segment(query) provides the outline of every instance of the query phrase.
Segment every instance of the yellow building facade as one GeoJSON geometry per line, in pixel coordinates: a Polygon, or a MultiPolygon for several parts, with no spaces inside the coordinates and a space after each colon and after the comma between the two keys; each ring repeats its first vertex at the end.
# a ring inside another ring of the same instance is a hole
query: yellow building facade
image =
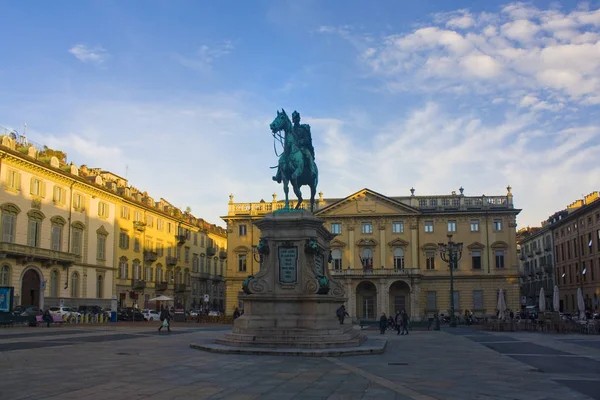
{"type": "Polygon", "coordinates": [[[3,231],[1,246],[0,286],[14,286],[17,294],[15,304],[34,305],[42,308],[62,303],[69,306],[90,305],[110,307],[112,298],[121,306],[153,307],[149,299],[159,295],[172,297],[176,307],[186,309],[203,307],[214,311],[224,307],[224,274],[226,259],[226,230],[192,215],[190,210],[183,212],[163,199],[156,201],[147,194],[129,185],[128,181],[110,172],[84,166],[66,165],[64,154],[48,149],[37,150],[15,134],[2,136],[0,173],[4,188],[0,202],[3,231]]]}
{"type": "MultiPolygon", "coordinates": [[[[442,261],[437,244],[447,242],[450,234],[453,241],[463,243],[462,256],[454,273],[455,310],[458,315],[469,309],[477,315],[495,315],[499,289],[503,289],[508,308],[517,310],[519,306],[519,276],[516,246],[516,217],[520,210],[514,208],[510,186],[504,196],[465,196],[461,187],[460,193],[442,196],[415,196],[413,188],[409,197],[389,197],[366,188],[345,198],[325,199],[320,192],[315,213],[336,236],[331,243],[331,262],[329,266],[332,275],[344,282],[348,299],[346,308],[354,319],[375,319],[383,312],[389,315],[405,308],[413,320],[421,320],[437,313],[448,314],[450,309],[450,277],[448,264],[442,261]]],[[[260,237],[260,231],[252,223],[267,213],[283,208],[284,204],[273,195],[273,202],[236,203],[231,195],[227,216],[221,217],[227,222],[228,242],[228,265],[226,277],[226,312],[231,313],[235,307],[243,307],[242,280],[260,269],[255,247],[260,237]]]]}

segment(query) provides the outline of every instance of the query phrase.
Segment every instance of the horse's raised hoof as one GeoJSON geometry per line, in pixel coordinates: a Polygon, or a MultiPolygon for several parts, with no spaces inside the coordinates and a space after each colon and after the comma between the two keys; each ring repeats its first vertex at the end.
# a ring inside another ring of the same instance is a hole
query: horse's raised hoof
{"type": "Polygon", "coordinates": [[[278,182],[276,183],[281,183],[281,181],[277,176],[273,176],[272,179],[272,180],[278,182]]]}

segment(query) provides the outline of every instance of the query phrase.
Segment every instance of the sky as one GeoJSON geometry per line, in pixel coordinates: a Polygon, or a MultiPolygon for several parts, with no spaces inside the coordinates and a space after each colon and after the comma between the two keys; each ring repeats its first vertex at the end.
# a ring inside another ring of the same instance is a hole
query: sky
{"type": "Polygon", "coordinates": [[[365,187],[390,196],[408,196],[413,186],[417,195],[448,194],[464,186],[466,196],[505,195],[510,184],[516,207],[523,209],[517,220],[519,228],[538,225],[550,215],[600,187],[600,2],[559,2],[453,1],[265,0],[246,1],[90,0],[83,2],[0,2],[0,13],[7,22],[0,40],[0,126],[25,133],[30,140],[67,152],[69,162],[108,169],[156,199],[163,197],[180,208],[191,207],[193,214],[223,226],[230,193],[236,202],[270,201],[274,192],[282,199],[282,187],[271,180],[277,160],[269,125],[279,109],[300,111],[302,122],[310,124],[323,197],[345,197],[365,187]]]}

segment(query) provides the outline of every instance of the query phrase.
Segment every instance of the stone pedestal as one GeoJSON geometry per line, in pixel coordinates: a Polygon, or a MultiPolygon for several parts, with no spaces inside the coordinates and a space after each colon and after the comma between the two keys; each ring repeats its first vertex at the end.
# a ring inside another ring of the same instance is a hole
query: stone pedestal
{"type": "MultiPolygon", "coordinates": [[[[244,297],[244,314],[235,320],[232,332],[217,340],[215,345],[193,346],[204,350],[224,352],[224,348],[231,348],[233,353],[240,353],[242,349],[248,349],[248,353],[259,354],[251,349],[261,349],[268,353],[279,349],[283,353],[301,349],[335,349],[335,354],[341,354],[346,349],[354,354],[382,352],[386,342],[379,342],[378,351],[371,346],[361,352],[360,347],[367,338],[358,330],[353,328],[349,320],[341,326],[335,312],[347,300],[343,284],[332,278],[329,273],[330,242],[334,236],[323,226],[323,222],[307,211],[279,211],[268,215],[255,223],[262,235],[257,249],[262,260],[260,273],[247,278],[243,283],[244,297]]],[[[324,353],[312,354],[298,353],[305,355],[328,355],[324,353]]]]}

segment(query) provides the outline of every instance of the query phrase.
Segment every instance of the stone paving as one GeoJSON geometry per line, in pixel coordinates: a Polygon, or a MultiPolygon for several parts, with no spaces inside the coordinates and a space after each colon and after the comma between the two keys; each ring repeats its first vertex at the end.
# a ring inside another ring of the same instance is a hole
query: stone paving
{"type": "MultiPolygon", "coordinates": [[[[377,355],[317,358],[299,357],[227,355],[203,352],[189,348],[190,343],[207,343],[227,331],[227,327],[184,324],[175,327],[172,334],[156,332],[156,324],[141,323],[132,326],[116,325],[93,327],[9,328],[0,330],[0,400],[37,399],[133,400],[140,399],[277,399],[376,399],[380,400],[482,399],[600,399],[600,336],[562,335],[531,333],[487,333],[458,328],[440,332],[414,331],[406,337],[387,333],[388,345],[384,354],[377,355]]],[[[379,336],[375,331],[369,331],[369,336],[379,336]]]]}

